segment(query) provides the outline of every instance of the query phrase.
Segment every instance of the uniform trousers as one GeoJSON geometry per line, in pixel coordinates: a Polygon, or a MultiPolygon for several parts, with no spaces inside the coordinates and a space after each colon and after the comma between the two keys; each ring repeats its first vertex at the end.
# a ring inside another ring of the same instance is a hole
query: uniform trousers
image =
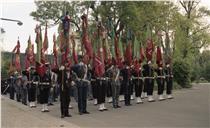
{"type": "Polygon", "coordinates": [[[162,95],[164,90],[164,84],[165,86],[164,81],[164,79],[162,78],[157,78],[156,81],[157,81],[158,89],[158,95],[162,95]]]}
{"type": "Polygon", "coordinates": [[[96,81],[97,87],[97,93],[98,91],[97,100],[98,104],[106,103],[105,102],[105,95],[106,89],[104,81],[105,82],[104,80],[98,80],[96,81]]]}
{"type": "Polygon", "coordinates": [[[147,95],[153,95],[154,84],[154,80],[152,79],[146,78],[145,81],[145,85],[147,89],[147,95]]]}
{"type": "Polygon", "coordinates": [[[63,88],[63,91],[61,87],[60,86],[60,103],[61,115],[64,115],[65,116],[69,114],[68,107],[69,107],[70,99],[69,92],[69,88],[63,88]]]}
{"type": "Polygon", "coordinates": [[[132,81],[134,82],[133,83],[135,87],[135,95],[136,97],[140,97],[142,92],[143,86],[143,80],[141,79],[136,79],[132,81]]]}

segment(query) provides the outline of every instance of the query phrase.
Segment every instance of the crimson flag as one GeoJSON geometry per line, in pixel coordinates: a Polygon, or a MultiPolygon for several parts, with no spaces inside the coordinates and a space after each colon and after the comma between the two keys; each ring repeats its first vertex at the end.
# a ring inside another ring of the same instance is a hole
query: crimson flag
{"type": "Polygon", "coordinates": [[[147,61],[151,61],[152,60],[152,56],[154,49],[154,47],[153,43],[151,39],[147,39],[147,44],[146,51],[146,55],[147,61]]]}
{"type": "Polygon", "coordinates": [[[127,62],[128,65],[131,65],[132,61],[132,53],[131,42],[129,41],[127,46],[125,54],[125,58],[127,62]]]}

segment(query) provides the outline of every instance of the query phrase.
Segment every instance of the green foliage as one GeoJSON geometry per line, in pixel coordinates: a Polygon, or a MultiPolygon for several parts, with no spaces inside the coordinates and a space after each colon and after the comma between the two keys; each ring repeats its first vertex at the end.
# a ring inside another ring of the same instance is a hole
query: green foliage
{"type": "Polygon", "coordinates": [[[180,86],[184,88],[192,86],[190,84],[190,64],[185,61],[180,59],[181,60],[175,60],[173,66],[174,79],[180,86]]]}
{"type": "Polygon", "coordinates": [[[203,72],[202,76],[209,82],[210,82],[210,62],[208,63],[207,64],[203,72]]]}
{"type": "MultiPolygon", "coordinates": [[[[196,6],[200,2],[192,1],[187,2],[183,1],[179,1],[179,6],[171,2],[165,1],[117,1],[75,1],[71,2],[65,1],[35,1],[38,10],[32,12],[31,16],[42,24],[44,25],[46,21],[54,24],[58,24],[62,15],[69,10],[71,18],[78,24],[81,24],[81,20],[80,16],[84,13],[88,14],[90,36],[91,40],[93,35],[92,33],[96,31],[97,21],[99,18],[106,27],[108,22],[108,17],[112,18],[115,33],[121,26],[123,28],[121,32],[122,44],[123,46],[126,41],[126,34],[128,29],[131,29],[134,36],[138,40],[139,44],[132,44],[138,47],[141,45],[141,46],[145,47],[147,34],[146,34],[148,23],[150,26],[153,42],[157,45],[161,45],[164,53],[164,59],[173,58],[174,64],[175,81],[183,87],[188,87],[190,80],[194,81],[202,77],[207,78],[208,74],[209,54],[205,53],[200,54],[199,49],[208,46],[210,43],[210,37],[209,33],[210,29],[210,25],[203,22],[203,18],[210,17],[210,10],[201,6],[196,6]],[[161,38],[156,37],[158,32],[160,32],[162,36],[161,38]],[[184,9],[184,13],[180,11],[180,6],[184,9]]],[[[139,48],[134,47],[136,53],[139,48]]],[[[111,42],[110,37],[107,42],[111,42]]]]}

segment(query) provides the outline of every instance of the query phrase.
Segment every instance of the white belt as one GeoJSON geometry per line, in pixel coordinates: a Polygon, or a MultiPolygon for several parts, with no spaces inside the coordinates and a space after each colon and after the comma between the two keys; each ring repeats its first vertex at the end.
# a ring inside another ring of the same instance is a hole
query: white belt
{"type": "Polygon", "coordinates": [[[154,79],[154,77],[144,77],[144,79],[154,79]]]}
{"type": "Polygon", "coordinates": [[[165,78],[165,76],[158,76],[155,78],[165,78]]]}
{"type": "Polygon", "coordinates": [[[50,85],[50,83],[44,82],[39,84],[43,85],[50,85]]]}

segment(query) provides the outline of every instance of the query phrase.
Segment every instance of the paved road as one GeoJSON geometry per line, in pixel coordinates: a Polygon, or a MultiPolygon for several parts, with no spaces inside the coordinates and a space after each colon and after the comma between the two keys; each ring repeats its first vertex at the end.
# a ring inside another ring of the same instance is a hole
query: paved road
{"type": "Polygon", "coordinates": [[[15,127],[13,126],[29,128],[28,127],[87,127],[151,127],[167,127],[192,128],[190,127],[199,128],[210,128],[210,84],[199,84],[190,89],[186,89],[178,90],[174,91],[175,99],[162,101],[161,102],[157,101],[152,103],[144,102],[144,104],[135,104],[133,100],[132,106],[124,106],[123,102],[119,104],[123,107],[120,109],[113,109],[110,103],[106,105],[110,111],[105,112],[101,112],[97,111],[97,106],[92,105],[92,101],[88,103],[88,111],[92,113],[88,115],[78,115],[77,107],[75,102],[72,103],[74,109],[70,110],[73,117],[61,119],[60,117],[59,104],[57,102],[54,106],[50,107],[51,112],[47,113],[40,113],[41,108],[40,104],[36,109],[31,109],[16,102],[12,101],[5,97],[2,97],[2,127],[15,127]]]}

